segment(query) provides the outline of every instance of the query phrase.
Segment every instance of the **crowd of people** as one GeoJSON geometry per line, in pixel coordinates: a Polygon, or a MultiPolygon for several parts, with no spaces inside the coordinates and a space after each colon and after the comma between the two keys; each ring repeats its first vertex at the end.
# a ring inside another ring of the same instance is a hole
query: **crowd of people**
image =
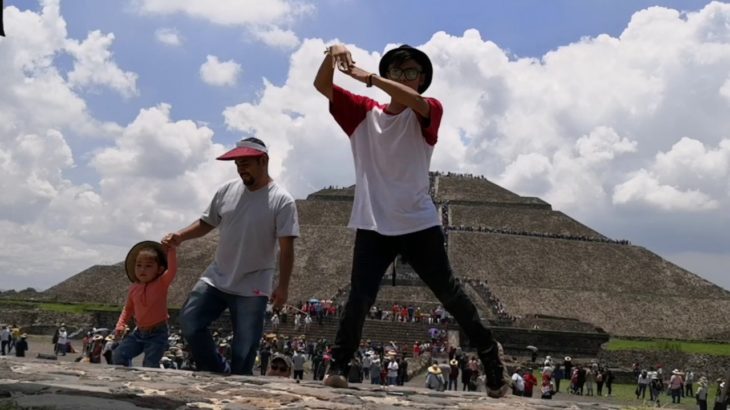
{"type": "MultiPolygon", "coordinates": [[[[708,399],[712,386],[707,376],[703,375],[698,376],[692,369],[674,369],[670,372],[665,372],[661,365],[644,368],[638,363],[633,363],[633,372],[636,379],[636,386],[635,393],[637,399],[645,400],[648,392],[649,400],[660,406],[662,394],[665,393],[671,397],[672,403],[680,404],[683,398],[694,398],[700,410],[708,410],[708,399]]],[[[723,404],[721,392],[728,380],[718,377],[715,381],[716,391],[714,409],[725,410],[730,403],[727,399],[723,404]]]]}
{"type": "Polygon", "coordinates": [[[517,317],[509,314],[505,305],[489,288],[486,280],[469,279],[465,280],[470,284],[485,301],[487,301],[492,312],[496,316],[498,320],[513,322],[517,320],[517,317]]]}
{"type": "Polygon", "coordinates": [[[0,332],[0,352],[2,356],[10,355],[14,352],[17,357],[24,357],[29,348],[27,340],[27,334],[21,332],[20,328],[15,324],[11,325],[2,325],[0,332]]]}

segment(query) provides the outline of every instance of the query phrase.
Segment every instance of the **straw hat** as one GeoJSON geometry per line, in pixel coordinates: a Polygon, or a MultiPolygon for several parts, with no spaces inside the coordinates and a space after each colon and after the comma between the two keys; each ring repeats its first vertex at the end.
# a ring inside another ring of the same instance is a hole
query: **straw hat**
{"type": "Polygon", "coordinates": [[[456,366],[458,365],[458,361],[455,359],[453,359],[449,362],[451,366],[456,366]]]}
{"type": "Polygon", "coordinates": [[[144,248],[153,248],[157,254],[160,265],[167,269],[167,263],[166,254],[161,244],[154,241],[143,241],[134,245],[127,254],[125,261],[125,268],[128,279],[132,282],[138,282],[135,273],[135,266],[138,253],[144,248]]]}
{"type": "Polygon", "coordinates": [[[565,356],[564,361],[572,361],[572,358],[569,356],[565,356]]]}
{"type": "Polygon", "coordinates": [[[428,368],[428,372],[434,374],[441,374],[442,372],[438,364],[433,364],[428,368]]]}

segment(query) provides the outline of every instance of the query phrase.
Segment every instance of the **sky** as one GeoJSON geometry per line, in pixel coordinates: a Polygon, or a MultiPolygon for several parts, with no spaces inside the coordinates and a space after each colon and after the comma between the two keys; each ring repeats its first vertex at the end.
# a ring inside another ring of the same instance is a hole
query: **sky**
{"type": "MultiPolygon", "coordinates": [[[[535,0],[489,1],[223,0],[137,0],[109,2],[94,0],[4,0],[5,36],[0,42],[0,289],[45,289],[93,265],[119,263],[133,244],[144,239],[157,240],[197,219],[220,184],[237,176],[233,165],[214,160],[243,137],[258,136],[270,146],[270,174],[298,199],[326,186],[350,186],[355,180],[348,139],[328,114],[326,101],[311,85],[327,44],[346,43],[358,66],[374,72],[382,53],[405,42],[431,55],[435,79],[426,94],[443,102],[444,114],[431,170],[480,174],[520,195],[540,197],[562,212],[612,238],[627,239],[729,290],[730,284],[730,3],[675,0],[535,0]]],[[[353,91],[387,102],[386,94],[337,73],[335,82],[353,91]]]]}

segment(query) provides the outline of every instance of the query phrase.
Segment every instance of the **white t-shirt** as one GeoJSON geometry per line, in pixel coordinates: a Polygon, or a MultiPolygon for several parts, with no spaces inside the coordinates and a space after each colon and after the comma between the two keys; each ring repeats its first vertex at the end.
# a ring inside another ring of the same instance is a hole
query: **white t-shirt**
{"type": "Polygon", "coordinates": [[[524,391],[525,386],[523,377],[518,374],[519,373],[514,373],[512,376],[512,380],[515,386],[516,390],[521,392],[524,391]]]}
{"type": "Polygon", "coordinates": [[[372,230],[384,235],[402,235],[441,225],[438,213],[429,192],[429,167],[443,111],[441,103],[434,98],[425,98],[430,106],[430,117],[425,119],[408,107],[399,114],[388,113],[385,106],[369,98],[351,93],[335,85],[329,111],[349,137],[354,160],[356,179],[355,197],[349,224],[350,228],[372,230]]]}
{"type": "Polygon", "coordinates": [[[206,223],[218,228],[220,237],[214,260],[203,273],[201,280],[224,292],[242,296],[269,296],[271,292],[273,274],[276,267],[276,257],[278,249],[278,238],[291,236],[299,237],[298,217],[294,199],[289,193],[272,181],[268,186],[252,192],[247,189],[241,179],[237,178],[225,184],[217,191],[208,207],[200,219],[206,223]]]}

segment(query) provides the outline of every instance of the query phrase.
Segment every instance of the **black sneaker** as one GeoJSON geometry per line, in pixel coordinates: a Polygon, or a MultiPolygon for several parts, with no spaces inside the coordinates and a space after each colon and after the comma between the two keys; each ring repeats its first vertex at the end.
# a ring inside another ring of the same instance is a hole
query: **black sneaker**
{"type": "Polygon", "coordinates": [[[347,370],[340,367],[336,365],[336,364],[333,360],[330,364],[322,383],[326,386],[336,388],[348,388],[348,381],[347,376],[349,372],[347,370]]]}
{"type": "Polygon", "coordinates": [[[487,396],[494,398],[500,398],[505,396],[511,389],[511,380],[507,371],[503,358],[504,353],[501,344],[495,341],[493,345],[488,349],[478,352],[478,354],[483,365],[486,378],[485,382],[486,386],[487,396]]]}

